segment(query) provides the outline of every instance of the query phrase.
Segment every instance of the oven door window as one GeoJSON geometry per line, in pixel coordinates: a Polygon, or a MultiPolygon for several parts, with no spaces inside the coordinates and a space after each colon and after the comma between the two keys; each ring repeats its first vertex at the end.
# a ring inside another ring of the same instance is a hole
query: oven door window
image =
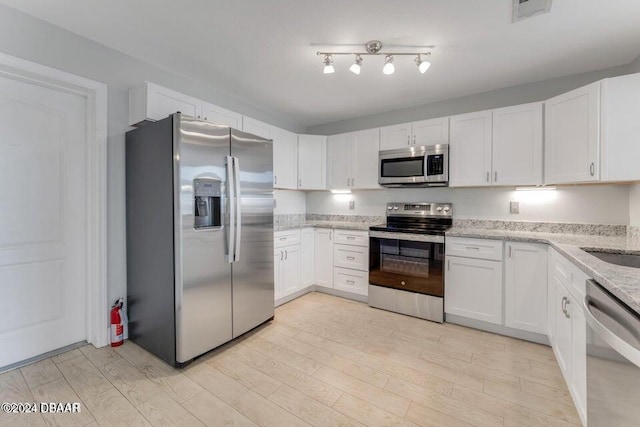
{"type": "Polygon", "coordinates": [[[442,297],[444,293],[444,278],[443,274],[444,252],[444,244],[440,243],[420,242],[392,239],[370,238],[370,271],[369,280],[371,284],[442,297]]]}
{"type": "Polygon", "coordinates": [[[407,157],[405,158],[382,159],[380,172],[382,178],[411,177],[424,177],[424,157],[407,157]]]}
{"type": "Polygon", "coordinates": [[[435,176],[444,174],[444,154],[433,154],[427,156],[427,176],[435,176]]]}

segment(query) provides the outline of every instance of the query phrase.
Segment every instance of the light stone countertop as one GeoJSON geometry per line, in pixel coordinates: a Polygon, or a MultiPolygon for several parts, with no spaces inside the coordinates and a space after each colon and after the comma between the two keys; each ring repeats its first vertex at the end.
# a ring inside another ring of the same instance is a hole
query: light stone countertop
{"type": "Polygon", "coordinates": [[[593,279],[640,315],[640,268],[627,267],[615,265],[601,260],[581,249],[583,248],[598,251],[615,253],[640,254],[640,239],[632,239],[625,236],[611,236],[557,233],[547,233],[524,231],[514,231],[487,229],[481,229],[454,227],[445,232],[447,237],[463,237],[549,244],[593,279]]]}
{"type": "Polygon", "coordinates": [[[312,227],[317,228],[340,229],[351,230],[368,231],[370,226],[380,224],[378,223],[352,222],[346,221],[339,221],[305,220],[305,221],[280,224],[274,226],[274,232],[283,231],[300,228],[312,227]]]}

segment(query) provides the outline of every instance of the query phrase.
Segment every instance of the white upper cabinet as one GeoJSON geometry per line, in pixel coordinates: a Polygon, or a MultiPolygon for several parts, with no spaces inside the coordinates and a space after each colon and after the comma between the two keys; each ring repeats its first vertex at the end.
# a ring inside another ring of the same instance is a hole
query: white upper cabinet
{"type": "Polygon", "coordinates": [[[379,133],[378,129],[371,129],[351,133],[351,189],[371,189],[380,188],[378,181],[378,169],[377,165],[378,161],[379,143],[379,133]]]}
{"type": "Polygon", "coordinates": [[[344,134],[333,135],[328,137],[328,189],[346,189],[350,188],[351,180],[351,136],[348,132],[344,134]]]}
{"type": "Polygon", "coordinates": [[[201,118],[207,121],[214,123],[222,124],[239,130],[243,130],[243,119],[242,115],[209,103],[203,102],[202,105],[201,118]]]}
{"type": "Polygon", "coordinates": [[[381,188],[378,184],[378,155],[380,143],[379,136],[379,128],[330,136],[328,140],[328,189],[374,189],[381,188]]]}
{"type": "Polygon", "coordinates": [[[600,172],[599,159],[600,137],[600,82],[596,82],[550,99],[545,102],[545,183],[552,184],[588,182],[598,181],[600,172]]]}
{"type": "Polygon", "coordinates": [[[493,185],[541,185],[543,181],[543,144],[542,103],[532,103],[493,110],[492,160],[493,177],[493,185]]]}
{"type": "Polygon", "coordinates": [[[179,112],[192,117],[200,117],[202,108],[202,101],[197,99],[158,85],[150,82],[144,82],[143,84],[131,89],[129,95],[129,124],[133,126],[138,124],[146,120],[155,121],[161,120],[174,113],[179,112]]]}
{"type": "Polygon", "coordinates": [[[640,121],[637,116],[640,109],[640,73],[602,80],[601,92],[602,100],[601,122],[602,152],[601,181],[640,181],[640,167],[638,167],[638,159],[640,159],[640,121]]]}
{"type": "Polygon", "coordinates": [[[273,139],[273,134],[274,126],[268,124],[245,116],[243,119],[243,131],[269,139],[273,139]]]}
{"type": "Polygon", "coordinates": [[[321,190],[326,189],[326,154],[327,150],[326,146],[327,140],[327,136],[315,135],[298,135],[298,189],[311,190],[321,190]]]}
{"type": "Polygon", "coordinates": [[[405,148],[413,146],[424,146],[440,144],[447,144],[449,141],[449,117],[431,119],[415,122],[389,126],[380,128],[380,150],[387,150],[405,148]]]}
{"type": "Polygon", "coordinates": [[[414,122],[412,124],[412,144],[418,146],[425,146],[449,143],[449,117],[444,117],[414,122]]]}
{"type": "Polygon", "coordinates": [[[298,166],[297,162],[298,158],[298,135],[283,129],[273,128],[269,130],[273,141],[273,157],[274,179],[274,187],[284,189],[296,189],[298,184],[298,166]]]}
{"type": "Polygon", "coordinates": [[[492,184],[491,169],[492,145],[492,114],[490,110],[454,116],[450,117],[450,144],[449,185],[453,187],[476,186],[487,186],[492,184]]]}
{"type": "Polygon", "coordinates": [[[405,124],[393,125],[380,128],[380,150],[390,150],[410,147],[412,142],[411,139],[412,132],[411,123],[403,123],[405,124]]]}

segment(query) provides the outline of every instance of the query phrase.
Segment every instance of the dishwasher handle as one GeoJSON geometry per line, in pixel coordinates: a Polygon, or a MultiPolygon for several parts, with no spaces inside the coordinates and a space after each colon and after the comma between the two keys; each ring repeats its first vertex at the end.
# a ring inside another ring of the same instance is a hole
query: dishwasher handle
{"type": "Polygon", "coordinates": [[[608,328],[594,316],[593,311],[595,309],[602,313],[635,336],[638,332],[629,330],[629,327],[616,320],[617,316],[609,311],[597,306],[594,302],[591,297],[587,295],[583,300],[586,321],[589,327],[607,344],[613,349],[632,363],[640,368],[640,350],[629,343],[608,328]]]}

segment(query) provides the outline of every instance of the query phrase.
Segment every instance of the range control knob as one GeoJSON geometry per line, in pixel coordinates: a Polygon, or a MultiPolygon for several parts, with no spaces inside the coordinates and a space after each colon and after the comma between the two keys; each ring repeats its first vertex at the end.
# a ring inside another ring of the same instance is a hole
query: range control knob
{"type": "Polygon", "coordinates": [[[393,207],[392,206],[388,206],[388,210],[393,210],[393,207]]]}
{"type": "Polygon", "coordinates": [[[450,211],[450,207],[449,206],[445,206],[444,209],[445,213],[446,212],[450,211]]]}
{"type": "Polygon", "coordinates": [[[399,209],[398,206],[394,206],[393,208],[394,210],[398,210],[399,209]]]}
{"type": "Polygon", "coordinates": [[[439,206],[435,209],[439,212],[441,212],[443,208],[440,206],[439,206]]]}

